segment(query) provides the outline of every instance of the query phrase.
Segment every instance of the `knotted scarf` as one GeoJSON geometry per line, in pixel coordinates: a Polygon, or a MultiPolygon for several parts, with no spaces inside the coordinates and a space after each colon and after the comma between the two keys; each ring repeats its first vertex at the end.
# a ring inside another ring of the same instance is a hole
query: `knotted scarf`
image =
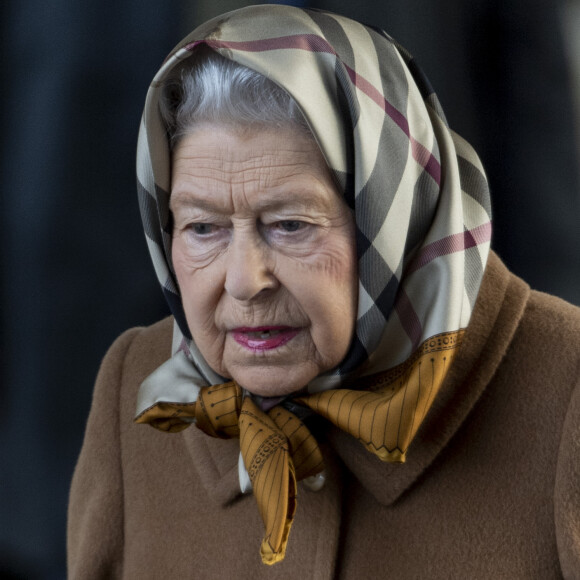
{"type": "Polygon", "coordinates": [[[450,130],[435,94],[412,57],[385,33],[334,14],[277,5],[261,5],[242,9],[208,21],[185,38],[166,60],[149,88],[140,131],[137,167],[139,199],[146,237],[159,281],[175,318],[173,357],[148,377],[140,388],[136,420],[167,431],[178,431],[193,423],[214,437],[240,437],[242,464],[240,475],[242,488],[248,473],[266,529],[262,552],[264,563],[282,560],[296,504],[296,482],[323,469],[318,444],[290,408],[307,407],[360,440],[365,448],[383,460],[403,462],[412,440],[436,396],[462,340],[476,300],[488,255],[491,232],[489,192],[483,168],[471,146],[450,130]],[[352,345],[341,365],[304,385],[305,394],[265,411],[253,401],[248,392],[214,372],[199,353],[186,322],[171,261],[170,148],[157,103],[165,77],[202,43],[229,59],[256,70],[284,88],[297,101],[348,205],[355,214],[359,281],[357,321],[352,345]]]}

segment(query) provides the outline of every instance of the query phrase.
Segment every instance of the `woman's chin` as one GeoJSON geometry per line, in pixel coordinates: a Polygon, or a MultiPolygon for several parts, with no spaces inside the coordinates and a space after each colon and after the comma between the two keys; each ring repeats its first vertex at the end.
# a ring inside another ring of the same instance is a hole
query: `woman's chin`
{"type": "Polygon", "coordinates": [[[249,367],[242,369],[237,369],[231,372],[231,376],[236,383],[244,388],[251,393],[263,397],[278,397],[285,396],[300,392],[317,374],[315,371],[310,371],[294,368],[290,369],[282,367],[249,367]]]}

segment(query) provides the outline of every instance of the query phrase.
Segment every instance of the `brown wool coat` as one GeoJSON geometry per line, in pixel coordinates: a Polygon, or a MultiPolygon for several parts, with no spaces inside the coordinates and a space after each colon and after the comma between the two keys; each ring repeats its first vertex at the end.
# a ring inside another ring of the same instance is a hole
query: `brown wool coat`
{"type": "Polygon", "coordinates": [[[271,579],[523,579],[580,578],[580,310],[556,298],[533,292],[492,254],[464,345],[438,398],[409,451],[406,465],[383,464],[348,436],[323,424],[319,434],[329,473],[326,486],[316,493],[299,484],[298,509],[285,561],[270,568],[262,564],[258,553],[263,529],[253,497],[240,495],[237,476],[238,441],[212,439],[193,427],[179,434],[168,434],[132,422],[137,391],[141,381],[170,356],[172,320],[165,320],[151,327],[129,330],[118,339],[104,360],[98,379],[85,440],[72,485],[69,515],[69,571],[71,580],[122,578],[271,579]]]}

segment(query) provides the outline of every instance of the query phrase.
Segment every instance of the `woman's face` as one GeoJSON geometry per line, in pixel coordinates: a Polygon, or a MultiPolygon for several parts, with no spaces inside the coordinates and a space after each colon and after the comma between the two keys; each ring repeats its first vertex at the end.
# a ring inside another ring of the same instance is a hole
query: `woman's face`
{"type": "Polygon", "coordinates": [[[265,130],[243,133],[218,125],[203,125],[182,139],[174,151],[172,166],[172,187],[170,205],[174,219],[172,256],[188,324],[195,342],[207,362],[220,375],[231,378],[254,394],[265,396],[279,396],[300,390],[317,375],[338,365],[347,353],[355,325],[357,298],[357,275],[353,215],[339,195],[320,151],[312,140],[293,129],[265,130]]]}

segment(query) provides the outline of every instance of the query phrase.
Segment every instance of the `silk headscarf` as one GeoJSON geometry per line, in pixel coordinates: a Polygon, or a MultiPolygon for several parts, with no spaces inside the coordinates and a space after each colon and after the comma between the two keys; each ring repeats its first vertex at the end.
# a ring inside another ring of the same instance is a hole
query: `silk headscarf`
{"type": "MultiPolygon", "coordinates": [[[[171,181],[169,141],[158,107],[164,78],[201,44],[268,77],[287,91],[297,102],[355,218],[359,284],[355,335],[346,357],[338,367],[314,379],[306,388],[311,394],[348,392],[342,388],[380,375],[379,384],[386,385],[394,403],[388,440],[381,443],[384,460],[404,461],[406,452],[444,379],[474,308],[488,255],[491,231],[489,191],[481,162],[469,144],[449,129],[437,98],[429,83],[409,53],[382,31],[330,13],[278,5],[262,5],[240,9],[214,19],[196,29],[173,50],[153,80],[147,96],[139,137],[137,168],[139,200],[147,241],[157,275],[175,318],[173,357],[142,383],[137,406],[138,416],[158,404],[195,402],[201,387],[223,384],[227,379],[216,374],[199,353],[187,325],[171,260],[171,219],[169,208],[171,181]]],[[[248,482],[243,464],[239,465],[242,489],[248,482]]],[[[341,410],[353,404],[344,399],[341,410]]]]}

